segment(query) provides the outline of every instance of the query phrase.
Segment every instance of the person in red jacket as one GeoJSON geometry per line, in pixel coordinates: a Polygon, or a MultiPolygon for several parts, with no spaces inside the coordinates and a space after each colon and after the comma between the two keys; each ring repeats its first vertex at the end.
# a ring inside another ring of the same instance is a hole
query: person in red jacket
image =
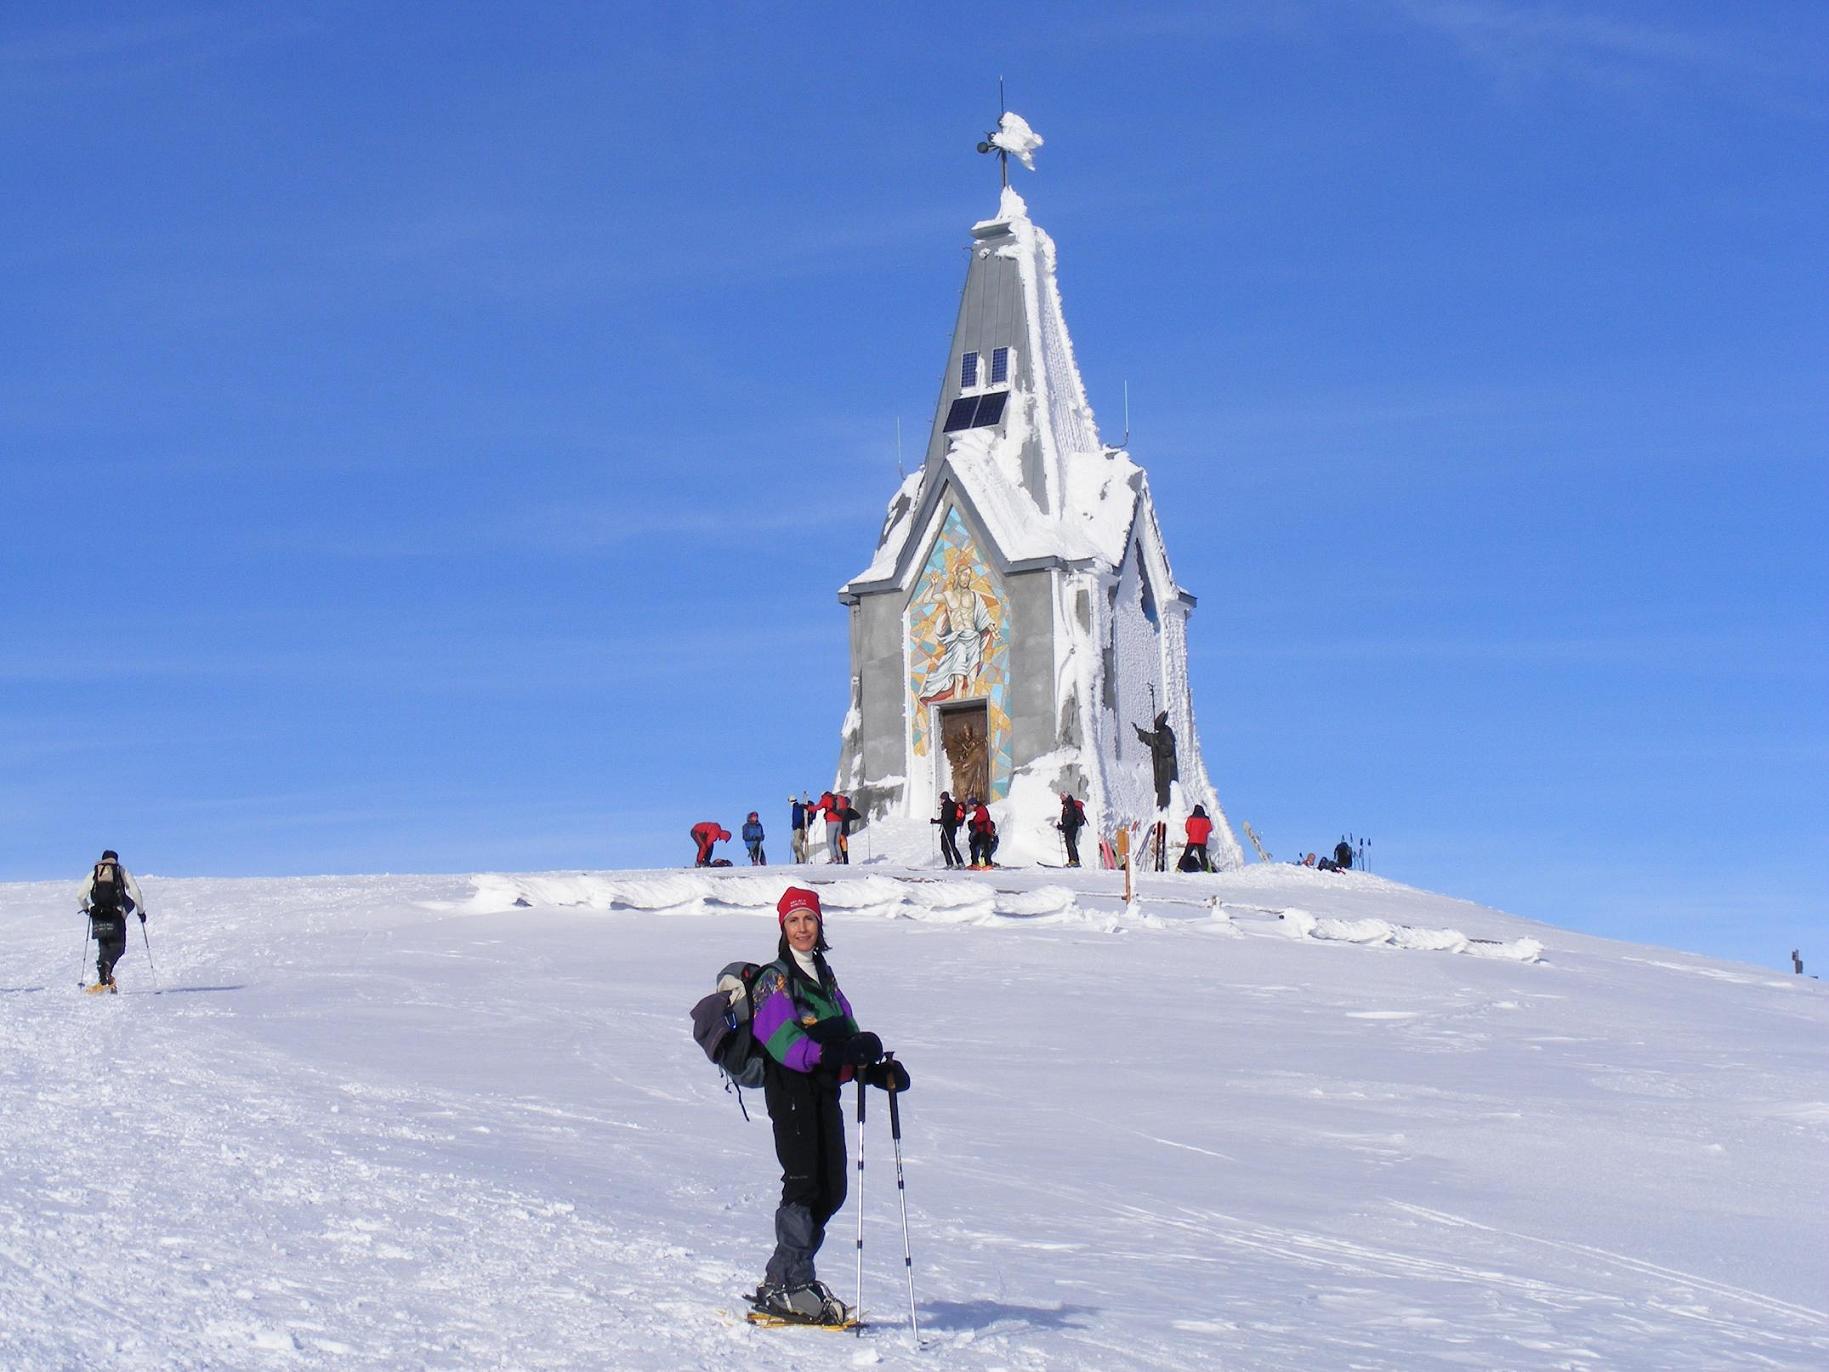
{"type": "Polygon", "coordinates": [[[996,828],[987,806],[974,796],[966,802],[972,813],[968,822],[971,865],[972,869],[987,869],[994,866],[993,856],[997,843],[996,828]]]}
{"type": "Polygon", "coordinates": [[[706,821],[694,825],[689,832],[696,846],[695,867],[707,867],[712,865],[712,854],[714,843],[721,841],[728,841],[731,837],[731,833],[714,822],[706,821]]]}
{"type": "Polygon", "coordinates": [[[822,793],[815,811],[824,815],[829,861],[833,865],[848,863],[848,840],[850,804],[847,797],[829,791],[822,793]]]}
{"type": "Polygon", "coordinates": [[[1203,806],[1196,804],[1191,815],[1185,822],[1187,844],[1177,870],[1186,871],[1196,870],[1210,872],[1214,870],[1207,848],[1207,844],[1213,829],[1213,823],[1207,816],[1203,806]]]}

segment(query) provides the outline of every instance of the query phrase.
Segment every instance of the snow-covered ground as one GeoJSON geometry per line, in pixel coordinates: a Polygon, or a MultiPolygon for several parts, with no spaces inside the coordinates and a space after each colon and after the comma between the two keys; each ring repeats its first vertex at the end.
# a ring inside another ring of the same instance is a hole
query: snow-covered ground
{"type": "MultiPolygon", "coordinates": [[[[1261,866],[1220,877],[1151,877],[1126,911],[1112,873],[1025,870],[971,876],[865,866],[798,870],[825,885],[834,966],[862,1018],[904,1056],[916,1079],[905,1114],[908,1195],[925,1352],[911,1347],[886,1112],[873,1109],[866,1148],[866,1334],[751,1330],[735,1298],[761,1272],[777,1181],[766,1120],[745,1123],[688,1036],[687,1010],[726,960],[772,954],[774,897],[794,870],[218,881],[145,877],[160,995],[135,929],[118,998],[79,995],[73,885],[0,885],[0,1366],[6,1369],[931,1367],[989,1369],[1822,1368],[1829,1365],[1829,991],[1808,979],[1570,934],[1369,876],[1261,866]]],[[[836,1220],[821,1275],[851,1291],[853,1208],[836,1220]]]]}

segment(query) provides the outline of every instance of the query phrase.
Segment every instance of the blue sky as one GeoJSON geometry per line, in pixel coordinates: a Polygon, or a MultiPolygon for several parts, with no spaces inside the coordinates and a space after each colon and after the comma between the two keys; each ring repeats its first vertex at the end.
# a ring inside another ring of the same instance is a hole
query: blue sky
{"type": "Polygon", "coordinates": [[[1108,437],[1130,384],[1134,454],[1149,468],[1178,577],[1201,598],[1192,626],[1196,711],[1221,800],[1282,855],[1366,833],[1374,869],[1560,924],[1777,964],[1792,945],[1829,967],[1824,510],[1829,509],[1829,9],[1809,4],[1536,5],[1499,0],[1371,0],[1311,5],[843,7],[9,5],[0,17],[0,250],[0,491],[5,517],[0,692],[0,878],[76,876],[104,843],[148,873],[298,873],[631,865],[685,861],[690,823],[757,809],[779,826],[785,793],[829,779],[846,695],[846,623],[833,591],[865,564],[896,475],[895,422],[915,452],[930,421],[972,222],[995,206],[995,171],[971,146],[996,117],[996,78],[1048,142],[1019,188],[1058,243],[1069,324],[1108,437]]]}

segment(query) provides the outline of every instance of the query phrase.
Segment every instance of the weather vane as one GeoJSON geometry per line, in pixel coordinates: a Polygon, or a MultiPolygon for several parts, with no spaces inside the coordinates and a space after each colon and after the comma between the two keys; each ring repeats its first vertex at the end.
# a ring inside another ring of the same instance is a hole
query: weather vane
{"type": "Polygon", "coordinates": [[[1008,160],[1013,153],[1028,170],[1034,171],[1033,151],[1042,145],[1043,139],[1035,133],[1021,116],[1007,110],[1004,95],[1004,79],[999,77],[1000,120],[997,127],[986,133],[985,139],[976,144],[979,154],[995,153],[999,159],[1001,183],[1006,190],[1009,186],[1008,160]]]}

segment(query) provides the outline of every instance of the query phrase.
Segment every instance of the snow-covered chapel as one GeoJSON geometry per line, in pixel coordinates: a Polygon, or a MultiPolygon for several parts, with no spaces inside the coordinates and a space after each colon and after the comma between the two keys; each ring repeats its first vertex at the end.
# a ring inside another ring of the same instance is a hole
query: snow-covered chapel
{"type": "MultiPolygon", "coordinates": [[[[1005,840],[999,859],[1059,857],[1054,823],[1062,791],[1081,798],[1096,832],[1164,817],[1177,844],[1183,821],[1198,803],[1215,822],[1209,852],[1222,869],[1243,861],[1203,762],[1187,678],[1187,621],[1196,599],[1175,581],[1144,472],[1126,451],[1102,442],[1064,323],[1053,240],[1030,219],[1023,199],[1005,184],[997,214],[971,227],[969,266],[924,460],[891,500],[872,562],[839,591],[850,612],[851,702],[843,727],[838,782],[869,822],[932,816],[941,791],[986,796],[1005,840]],[[1160,807],[1151,745],[1142,736],[1165,711],[1174,738],[1178,776],[1160,807]]],[[[1039,142],[1016,116],[1007,116],[993,142],[1015,130],[1019,158],[1039,142]]]]}

